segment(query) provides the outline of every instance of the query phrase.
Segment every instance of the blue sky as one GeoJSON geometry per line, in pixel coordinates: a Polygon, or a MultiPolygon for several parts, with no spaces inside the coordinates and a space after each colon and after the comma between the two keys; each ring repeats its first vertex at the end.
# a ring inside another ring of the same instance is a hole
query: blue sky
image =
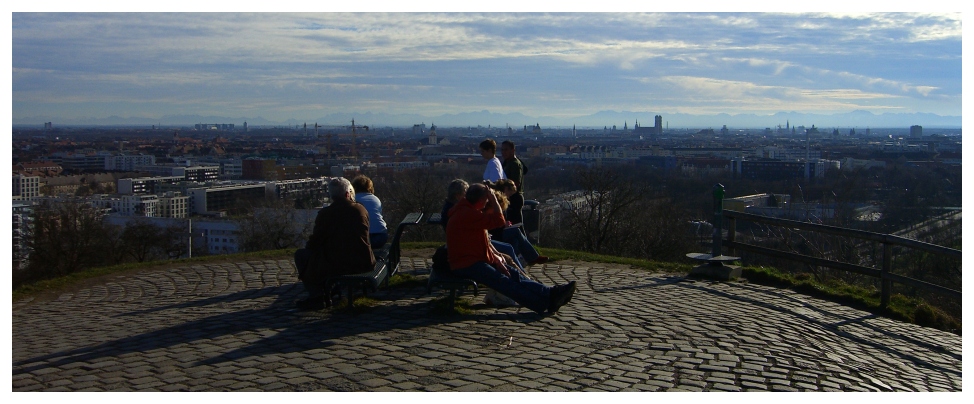
{"type": "Polygon", "coordinates": [[[71,122],[87,118],[145,117],[151,120],[168,115],[262,117],[270,121],[313,120],[332,114],[378,113],[435,116],[487,110],[493,113],[546,117],[552,125],[571,124],[573,118],[608,110],[697,115],[732,114],[768,115],[789,111],[816,114],[835,114],[860,110],[875,113],[926,113],[962,116],[961,14],[679,13],[616,13],[288,13],[284,14],[202,13],[12,13],[12,120],[71,122]]]}

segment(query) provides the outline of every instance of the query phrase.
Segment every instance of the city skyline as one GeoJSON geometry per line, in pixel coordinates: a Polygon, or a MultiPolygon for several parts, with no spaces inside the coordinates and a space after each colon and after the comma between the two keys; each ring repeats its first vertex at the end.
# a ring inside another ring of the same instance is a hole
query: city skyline
{"type": "MultiPolygon", "coordinates": [[[[620,13],[452,13],[388,14],[370,13],[262,14],[139,13],[105,14],[12,13],[12,116],[14,124],[71,123],[145,120],[146,124],[168,117],[222,117],[251,119],[253,124],[313,121],[326,117],[384,117],[404,122],[368,122],[374,124],[406,124],[412,120],[447,116],[470,120],[469,125],[520,126],[541,118],[543,126],[571,126],[581,117],[633,115],[644,126],[652,126],[652,114],[662,114],[671,128],[691,125],[671,118],[710,116],[754,116],[767,121],[753,126],[771,126],[768,117],[886,116],[955,117],[959,127],[961,111],[961,14],[664,13],[652,14],[620,13]]],[[[796,125],[836,126],[820,120],[790,122],[796,125]]]]}

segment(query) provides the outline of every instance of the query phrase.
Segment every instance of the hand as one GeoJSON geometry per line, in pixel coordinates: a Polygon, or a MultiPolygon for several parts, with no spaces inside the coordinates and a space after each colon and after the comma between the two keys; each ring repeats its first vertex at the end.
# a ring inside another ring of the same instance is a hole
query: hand
{"type": "Polygon", "coordinates": [[[507,265],[500,265],[494,268],[509,278],[511,277],[511,275],[509,269],[505,266],[507,265]]]}
{"type": "Polygon", "coordinates": [[[515,262],[511,256],[503,253],[499,253],[499,254],[503,259],[503,260],[507,265],[514,266],[518,266],[515,262]]]}

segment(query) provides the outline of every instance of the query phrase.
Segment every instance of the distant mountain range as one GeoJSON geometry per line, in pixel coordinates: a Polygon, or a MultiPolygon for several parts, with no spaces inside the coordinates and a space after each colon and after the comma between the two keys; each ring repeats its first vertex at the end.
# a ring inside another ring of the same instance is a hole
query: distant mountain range
{"type": "Polygon", "coordinates": [[[814,114],[794,112],[779,112],[772,115],[738,114],[697,115],[689,114],[669,114],[656,112],[602,111],[589,115],[572,118],[533,117],[518,113],[495,113],[484,111],[428,116],[416,114],[354,113],[336,113],[306,120],[290,119],[283,121],[273,121],[260,117],[239,117],[184,115],[166,115],[158,118],[112,116],[105,118],[59,119],[55,117],[35,117],[13,118],[13,125],[40,126],[45,122],[51,122],[56,126],[148,126],[152,125],[175,126],[189,126],[199,123],[230,123],[242,127],[244,122],[253,127],[264,126],[298,126],[303,124],[329,126],[349,125],[354,117],[357,125],[388,126],[408,126],[424,123],[428,126],[434,123],[439,126],[448,127],[483,126],[520,128],[526,125],[540,124],[542,128],[561,127],[599,128],[615,126],[620,129],[626,125],[632,129],[638,120],[641,126],[653,126],[655,115],[662,115],[664,128],[672,129],[689,128],[710,128],[718,130],[725,124],[730,128],[774,128],[787,125],[824,128],[888,128],[920,125],[925,127],[958,128],[962,126],[962,116],[944,116],[928,113],[890,113],[876,114],[860,110],[838,114],[814,114]]]}

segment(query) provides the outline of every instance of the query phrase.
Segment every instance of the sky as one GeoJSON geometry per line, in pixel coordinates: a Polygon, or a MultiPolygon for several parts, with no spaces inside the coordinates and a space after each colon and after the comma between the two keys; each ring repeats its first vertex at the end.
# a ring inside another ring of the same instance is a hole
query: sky
{"type": "Polygon", "coordinates": [[[634,12],[532,13],[265,13],[54,13],[12,12],[12,122],[80,122],[115,117],[159,120],[165,116],[259,117],[270,122],[311,121],[324,117],[372,113],[416,118],[479,112],[543,117],[548,125],[569,125],[578,118],[604,111],[640,111],[650,127],[653,115],[774,114],[780,112],[833,115],[855,111],[962,116],[962,31],[960,13],[638,13],[634,12]]]}

